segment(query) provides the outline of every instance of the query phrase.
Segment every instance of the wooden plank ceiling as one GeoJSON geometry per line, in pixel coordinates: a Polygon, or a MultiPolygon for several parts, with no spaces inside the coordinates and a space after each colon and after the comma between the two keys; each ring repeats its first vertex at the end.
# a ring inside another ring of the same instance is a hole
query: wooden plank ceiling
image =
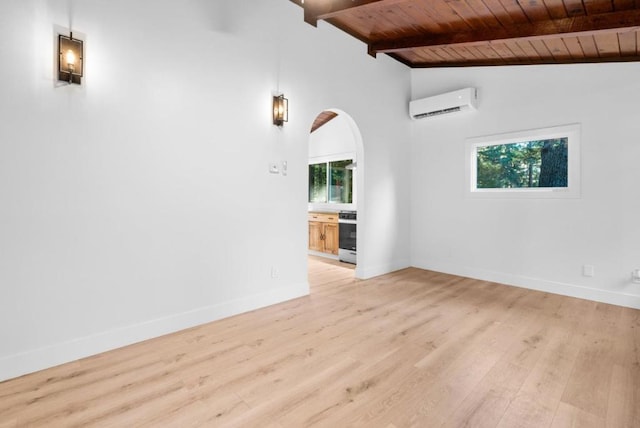
{"type": "Polygon", "coordinates": [[[384,53],[413,68],[432,67],[608,62],[640,61],[640,0],[289,0],[303,7],[305,21],[315,26],[319,20],[323,20],[367,43],[369,55],[384,53]]]}
{"type": "Polygon", "coordinates": [[[338,114],[334,112],[327,110],[325,110],[318,115],[314,121],[312,125],[310,133],[311,132],[312,133],[333,119],[338,116],[338,114]]]}

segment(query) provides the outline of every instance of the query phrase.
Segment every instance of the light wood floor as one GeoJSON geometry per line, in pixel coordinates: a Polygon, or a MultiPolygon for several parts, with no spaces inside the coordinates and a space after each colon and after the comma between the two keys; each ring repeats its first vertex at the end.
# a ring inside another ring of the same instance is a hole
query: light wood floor
{"type": "Polygon", "coordinates": [[[23,377],[0,384],[0,426],[68,427],[79,426],[131,427],[136,426],[163,427],[213,426],[270,428],[324,426],[335,428],[350,427],[640,427],[640,311],[415,269],[408,269],[367,281],[354,281],[351,266],[312,257],[310,261],[311,296],[244,314],[23,377]]]}

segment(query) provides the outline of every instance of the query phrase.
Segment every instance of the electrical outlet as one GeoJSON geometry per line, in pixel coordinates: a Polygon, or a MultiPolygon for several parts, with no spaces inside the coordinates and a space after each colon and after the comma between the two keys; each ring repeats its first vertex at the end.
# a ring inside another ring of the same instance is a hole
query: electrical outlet
{"type": "Polygon", "coordinates": [[[582,270],[582,272],[583,276],[588,277],[594,277],[595,275],[595,269],[593,265],[583,265],[582,270]]]}
{"type": "Polygon", "coordinates": [[[269,172],[272,174],[278,174],[279,172],[278,164],[275,162],[270,162],[269,165],[269,172]]]}
{"type": "Polygon", "coordinates": [[[271,270],[271,277],[272,279],[276,279],[279,278],[279,269],[275,268],[277,267],[272,267],[271,270]]]}

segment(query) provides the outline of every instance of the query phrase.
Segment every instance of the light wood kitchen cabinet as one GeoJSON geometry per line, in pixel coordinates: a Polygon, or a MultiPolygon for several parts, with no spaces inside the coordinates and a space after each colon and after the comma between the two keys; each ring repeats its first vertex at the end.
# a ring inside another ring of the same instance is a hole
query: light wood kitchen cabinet
{"type": "Polygon", "coordinates": [[[309,212],[308,221],[309,219],[309,249],[315,251],[338,255],[338,250],[339,238],[338,217],[337,213],[325,213],[309,212]]]}
{"type": "Polygon", "coordinates": [[[316,251],[324,251],[324,241],[322,240],[323,232],[324,232],[323,223],[316,221],[309,221],[309,249],[316,251]]]}

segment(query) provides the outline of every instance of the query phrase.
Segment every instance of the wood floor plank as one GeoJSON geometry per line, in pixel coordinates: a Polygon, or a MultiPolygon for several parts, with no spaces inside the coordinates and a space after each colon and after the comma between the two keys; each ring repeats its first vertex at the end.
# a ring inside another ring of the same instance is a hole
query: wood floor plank
{"type": "Polygon", "coordinates": [[[319,386],[323,392],[320,404],[309,401],[302,404],[279,420],[283,425],[294,427],[331,426],[348,426],[347,420],[361,404],[367,404],[374,398],[394,387],[398,378],[405,378],[412,370],[411,364],[400,364],[400,360],[409,362],[417,360],[423,352],[419,347],[406,347],[394,351],[380,354],[376,361],[359,367],[344,376],[337,382],[327,387],[319,386]]]}
{"type": "Polygon", "coordinates": [[[552,423],[551,428],[564,428],[569,427],[592,428],[601,428],[605,426],[605,420],[602,418],[572,406],[563,402],[560,402],[552,423]]]}
{"type": "Polygon", "coordinates": [[[335,361],[333,365],[325,370],[314,373],[310,373],[296,384],[294,388],[280,389],[277,395],[271,394],[261,400],[259,404],[252,406],[251,410],[242,415],[236,422],[240,426],[259,426],[260,421],[273,419],[284,426],[305,426],[303,425],[288,425],[282,420],[309,418],[331,406],[327,403],[332,402],[335,390],[343,390],[345,378],[362,366],[360,362],[347,358],[335,361]],[[300,408],[307,409],[311,408],[311,411],[301,411],[300,408]]]}
{"type": "Polygon", "coordinates": [[[353,265],[309,256],[311,295],[221,320],[0,383],[0,428],[29,427],[102,427],[106,426],[191,427],[205,426],[286,428],[307,426],[404,428],[409,427],[551,427],[577,426],[640,427],[640,311],[413,268],[366,280],[355,280],[353,265]]]}
{"type": "Polygon", "coordinates": [[[522,386],[507,409],[497,427],[548,427],[552,422],[557,408],[581,349],[580,346],[581,340],[571,332],[551,330],[548,332],[551,336],[545,346],[542,354],[522,386]]]}
{"type": "Polygon", "coordinates": [[[480,428],[497,426],[511,402],[529,374],[530,370],[509,362],[504,359],[493,367],[453,413],[441,426],[449,428],[460,427],[473,427],[480,428]]]}
{"type": "Polygon", "coordinates": [[[606,417],[613,363],[613,347],[614,343],[609,337],[585,335],[584,344],[581,349],[561,400],[566,403],[602,418],[606,417]],[[590,373],[586,377],[585,373],[590,373]]]}
{"type": "Polygon", "coordinates": [[[1,422],[0,423],[0,428],[14,428],[18,427],[18,423],[17,419],[7,419],[1,422]]]}
{"type": "Polygon", "coordinates": [[[612,376],[610,384],[606,422],[606,426],[612,428],[616,427],[625,428],[640,427],[640,367],[626,368],[617,364],[612,367],[612,376]]]}

